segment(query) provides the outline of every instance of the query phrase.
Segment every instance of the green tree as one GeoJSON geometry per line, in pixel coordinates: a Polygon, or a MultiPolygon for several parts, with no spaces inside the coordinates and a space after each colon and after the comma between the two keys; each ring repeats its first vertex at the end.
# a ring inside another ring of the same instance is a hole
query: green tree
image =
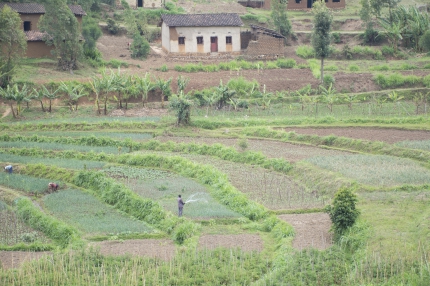
{"type": "Polygon", "coordinates": [[[19,62],[20,59],[24,54],[27,47],[26,37],[21,27],[21,20],[19,14],[11,9],[9,6],[5,5],[0,11],[0,83],[0,87],[5,87],[11,83],[15,68],[19,62]]]}
{"type": "Polygon", "coordinates": [[[66,70],[71,72],[78,67],[78,60],[82,53],[82,47],[80,43],[80,38],[81,36],[79,24],[75,16],[71,11],[64,0],[45,0],[45,5],[46,14],[40,18],[39,24],[41,31],[47,33],[46,42],[49,45],[54,45],[55,47],[52,53],[58,58],[58,67],[63,70],[66,70]]]}
{"type": "Polygon", "coordinates": [[[388,8],[389,14],[388,20],[391,25],[393,22],[393,14],[392,12],[393,10],[401,0],[370,0],[370,6],[372,10],[372,14],[379,18],[381,15],[383,8],[388,8]]]}
{"type": "Polygon", "coordinates": [[[287,5],[287,0],[275,0],[271,2],[271,5],[272,9],[271,16],[274,24],[279,33],[286,37],[287,37],[291,34],[291,30],[292,28],[291,23],[288,18],[286,11],[287,5]]]}
{"type": "Polygon", "coordinates": [[[146,38],[139,33],[135,33],[133,37],[133,41],[130,48],[132,53],[131,52],[131,57],[134,58],[146,58],[149,54],[150,50],[150,46],[149,43],[146,38]]]}
{"type": "Polygon", "coordinates": [[[172,96],[169,100],[169,108],[174,111],[177,119],[177,125],[189,125],[190,121],[191,111],[191,107],[193,106],[193,102],[194,101],[190,100],[189,96],[184,94],[181,90],[178,95],[172,95],[172,96]]]}
{"type": "Polygon", "coordinates": [[[84,50],[92,50],[96,48],[96,41],[102,36],[102,32],[98,24],[97,20],[88,16],[83,18],[82,25],[82,36],[84,37],[85,41],[84,46],[84,50]]]}
{"type": "Polygon", "coordinates": [[[326,211],[329,215],[332,222],[332,229],[334,233],[334,237],[337,242],[348,228],[354,224],[358,217],[360,213],[358,209],[356,209],[357,197],[351,189],[347,188],[341,188],[335,195],[333,201],[333,205],[326,206],[326,211]]]}
{"type": "Polygon", "coordinates": [[[316,56],[321,59],[321,66],[320,70],[321,78],[321,85],[324,81],[323,66],[324,68],[324,59],[330,55],[331,51],[330,42],[331,44],[331,30],[332,26],[333,16],[329,9],[326,6],[324,1],[318,1],[313,4],[312,12],[314,13],[314,17],[313,22],[314,26],[311,37],[311,42],[313,47],[315,51],[316,56]]]}

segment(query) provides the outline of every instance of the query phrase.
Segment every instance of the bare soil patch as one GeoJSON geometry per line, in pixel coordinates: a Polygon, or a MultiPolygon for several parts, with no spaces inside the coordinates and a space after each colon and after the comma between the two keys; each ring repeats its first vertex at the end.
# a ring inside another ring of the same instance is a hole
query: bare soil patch
{"type": "Polygon", "coordinates": [[[26,261],[37,259],[37,260],[46,255],[52,255],[52,253],[50,252],[38,252],[16,251],[0,251],[0,260],[1,268],[5,269],[18,268],[26,261]]]}
{"type": "MultiPolygon", "coordinates": [[[[248,140],[248,146],[247,150],[261,152],[266,156],[270,158],[282,158],[291,162],[296,162],[310,157],[319,156],[332,156],[349,154],[351,153],[334,150],[324,149],[311,146],[302,145],[298,145],[276,141],[264,140],[248,140]]],[[[238,144],[238,139],[218,138],[192,137],[174,137],[162,136],[155,138],[163,142],[171,141],[179,143],[195,143],[211,145],[217,143],[236,148],[237,150],[241,150],[238,144]]]]}
{"type": "Polygon", "coordinates": [[[205,3],[202,2],[200,3],[194,1],[190,1],[180,0],[178,2],[179,6],[183,8],[186,12],[191,14],[208,13],[231,13],[246,14],[247,11],[245,7],[241,5],[234,1],[223,1],[209,0],[205,3]]]}
{"type": "Polygon", "coordinates": [[[204,235],[200,237],[199,242],[199,249],[213,249],[218,247],[233,248],[239,248],[245,251],[262,251],[263,247],[263,242],[260,236],[256,234],[240,234],[236,235],[204,235]]]}
{"type": "Polygon", "coordinates": [[[377,90],[380,90],[379,86],[375,84],[373,79],[373,75],[369,73],[350,73],[338,72],[334,74],[335,82],[334,86],[337,91],[362,92],[377,90]]]}
{"type": "Polygon", "coordinates": [[[165,260],[170,260],[174,256],[175,252],[175,246],[173,241],[164,239],[138,239],[134,240],[127,240],[122,242],[118,241],[107,241],[91,243],[90,246],[96,247],[96,248],[100,247],[100,253],[103,255],[108,255],[119,256],[128,254],[134,256],[144,256],[154,258],[159,258],[165,260]]]}
{"type": "Polygon", "coordinates": [[[325,136],[332,135],[352,138],[357,139],[361,139],[373,141],[380,141],[392,144],[397,142],[409,140],[411,141],[416,140],[430,140],[430,131],[418,130],[405,130],[393,129],[371,128],[356,127],[334,128],[310,128],[290,127],[288,128],[284,128],[284,131],[288,132],[293,131],[300,134],[311,134],[321,136],[325,136]]]}
{"type": "Polygon", "coordinates": [[[294,228],[296,233],[295,237],[293,241],[293,247],[297,249],[301,250],[305,248],[314,248],[322,250],[327,248],[331,246],[332,242],[332,236],[329,231],[331,226],[331,222],[328,214],[322,213],[313,213],[309,214],[292,214],[280,215],[279,218],[291,224],[294,228]]]}

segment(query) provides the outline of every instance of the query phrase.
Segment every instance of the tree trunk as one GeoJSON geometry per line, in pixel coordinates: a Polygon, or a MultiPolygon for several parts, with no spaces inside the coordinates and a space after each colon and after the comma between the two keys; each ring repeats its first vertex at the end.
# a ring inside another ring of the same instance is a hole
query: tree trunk
{"type": "Polygon", "coordinates": [[[41,99],[40,101],[42,112],[45,112],[45,108],[44,107],[43,102],[41,99]]]}
{"type": "Polygon", "coordinates": [[[13,104],[11,102],[10,105],[11,111],[14,119],[15,118],[17,117],[15,113],[13,108],[13,104]]]}
{"type": "Polygon", "coordinates": [[[164,95],[162,91],[161,96],[161,108],[164,108],[164,95]]]}
{"type": "Polygon", "coordinates": [[[323,68],[324,64],[324,59],[322,56],[321,61],[321,66],[320,71],[321,77],[320,81],[321,79],[321,84],[325,83],[324,82],[324,72],[323,68]]]}

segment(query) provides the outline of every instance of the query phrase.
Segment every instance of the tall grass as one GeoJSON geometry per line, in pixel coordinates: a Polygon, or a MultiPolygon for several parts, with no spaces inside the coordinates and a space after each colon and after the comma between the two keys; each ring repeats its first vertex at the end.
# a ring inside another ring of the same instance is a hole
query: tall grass
{"type": "Polygon", "coordinates": [[[205,250],[192,249],[192,250],[178,252],[170,262],[151,258],[125,256],[117,257],[104,257],[92,250],[84,252],[74,251],[73,253],[57,254],[31,263],[27,263],[19,269],[5,271],[0,277],[0,285],[28,285],[29,281],[35,285],[151,285],[249,285],[270,270],[271,263],[267,261],[263,255],[255,252],[246,252],[239,250],[227,249],[205,250]]]}

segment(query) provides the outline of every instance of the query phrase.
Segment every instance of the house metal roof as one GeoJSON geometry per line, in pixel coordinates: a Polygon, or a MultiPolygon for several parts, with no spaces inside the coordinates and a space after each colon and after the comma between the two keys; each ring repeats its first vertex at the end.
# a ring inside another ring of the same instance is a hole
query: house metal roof
{"type": "MultiPolygon", "coordinates": [[[[3,5],[8,5],[11,9],[15,10],[17,13],[22,14],[45,14],[46,11],[43,5],[44,4],[32,3],[0,3],[0,9],[1,9],[5,6],[3,5]]],[[[85,12],[80,5],[68,5],[68,6],[74,15],[79,16],[83,16],[87,14],[85,12]]]]}
{"type": "Polygon", "coordinates": [[[216,14],[162,14],[162,20],[167,26],[174,27],[202,27],[225,26],[243,26],[243,23],[238,14],[234,13],[220,13],[216,14]]]}

